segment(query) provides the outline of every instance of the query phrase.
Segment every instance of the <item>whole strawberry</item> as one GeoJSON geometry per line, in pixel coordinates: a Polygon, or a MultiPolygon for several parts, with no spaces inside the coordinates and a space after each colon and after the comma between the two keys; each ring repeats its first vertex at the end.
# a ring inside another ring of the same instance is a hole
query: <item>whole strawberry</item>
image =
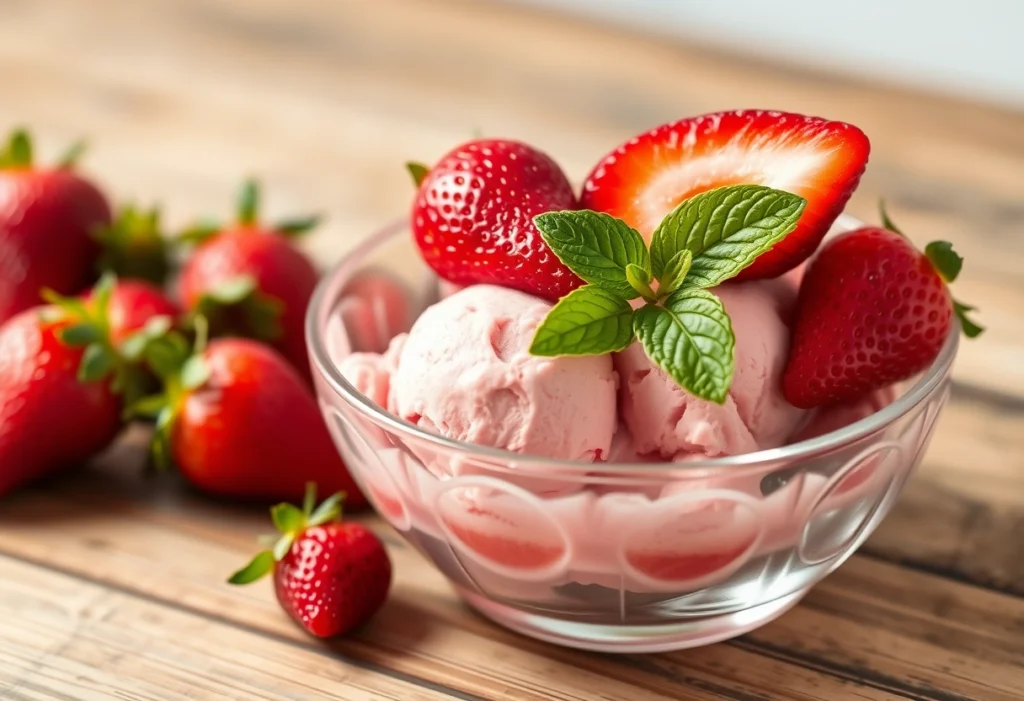
{"type": "Polygon", "coordinates": [[[292,238],[313,228],[318,220],[313,218],[270,224],[261,223],[258,218],[259,190],[255,182],[247,181],[242,188],[236,222],[226,227],[209,227],[192,231],[186,236],[201,242],[184,264],[178,283],[179,296],[186,310],[202,314],[209,321],[211,334],[248,337],[267,342],[281,352],[307,380],[311,381],[304,331],[305,310],[318,280],[317,271],[308,257],[294,246],[292,238]]]}
{"type": "Polygon", "coordinates": [[[335,494],[315,509],[315,485],[308,485],[303,511],[288,503],[276,505],[271,511],[274,524],[282,534],[273,548],[260,553],[245,567],[228,579],[231,584],[245,584],[258,580],[273,570],[276,597],[283,609],[312,635],[324,638],[340,635],[365,622],[377,612],[386,600],[392,577],[392,566],[384,547],[371,530],[358,523],[340,522],[340,504],[344,494],[335,494]]]}
{"type": "MultiPolygon", "coordinates": [[[[0,326],[0,495],[63,467],[79,464],[108,446],[121,428],[122,395],[130,397],[140,390],[134,368],[121,357],[111,343],[108,310],[115,280],[109,276],[85,299],[63,298],[47,290],[45,296],[55,304],[27,309],[0,326]]],[[[123,332],[131,330],[127,325],[120,326],[123,332]]]]}
{"type": "Polygon", "coordinates": [[[442,278],[456,284],[489,283],[513,288],[556,301],[583,283],[552,253],[532,221],[534,216],[547,211],[576,209],[578,205],[570,183],[556,163],[544,153],[516,141],[489,139],[468,142],[449,152],[428,172],[421,166],[409,165],[420,185],[411,212],[412,232],[426,262],[442,278]]]}
{"type": "Polygon", "coordinates": [[[972,308],[954,301],[947,287],[959,274],[963,261],[948,242],[930,242],[922,254],[882,215],[887,228],[867,227],[844,233],[826,242],[808,267],[800,288],[791,353],[782,384],[789,403],[805,408],[854,400],[874,390],[908,378],[926,369],[936,359],[951,330],[954,316],[958,317],[962,331],[969,337],[975,337],[983,330],[965,316],[972,308]]]}
{"type": "MultiPolygon", "coordinates": [[[[120,279],[114,283],[107,305],[107,321],[109,325],[109,338],[114,347],[120,347],[139,331],[156,320],[163,319],[162,326],[169,328],[180,313],[176,304],[166,296],[161,289],[146,281],[130,279],[120,279]]],[[[91,294],[86,299],[92,299],[91,294]]]]}
{"type": "Polygon", "coordinates": [[[110,224],[110,209],[104,196],[93,184],[74,172],[73,165],[81,149],[73,148],[57,166],[50,168],[34,166],[31,141],[24,131],[15,131],[0,156],[0,324],[21,311],[41,303],[40,293],[43,288],[50,288],[61,294],[77,294],[95,280],[97,260],[102,248],[92,236],[94,229],[110,224]]]}
{"type": "Polygon", "coordinates": [[[300,498],[308,481],[315,481],[332,491],[346,491],[355,507],[367,504],[338,454],[311,391],[296,372],[279,353],[261,343],[247,339],[228,338],[215,340],[191,355],[186,342],[173,331],[162,338],[150,339],[143,358],[163,376],[165,392],[142,399],[135,407],[137,413],[157,419],[157,429],[153,448],[158,464],[173,464],[189,482],[206,493],[230,497],[272,500],[300,498]]]}

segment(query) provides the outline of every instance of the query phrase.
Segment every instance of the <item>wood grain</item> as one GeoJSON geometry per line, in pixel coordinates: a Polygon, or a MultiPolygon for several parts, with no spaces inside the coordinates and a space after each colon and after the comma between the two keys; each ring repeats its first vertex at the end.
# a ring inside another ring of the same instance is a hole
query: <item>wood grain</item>
{"type": "MultiPolygon", "coordinates": [[[[358,637],[332,646],[347,656],[485,698],[498,698],[505,688],[526,699],[630,699],[639,687],[656,699],[693,693],[693,698],[831,698],[900,698],[1011,701],[1024,682],[1024,600],[858,556],[818,587],[799,608],[763,629],[734,643],[669,655],[610,658],[574,652],[519,638],[471,614],[454,599],[442,577],[386,527],[374,522],[389,546],[398,577],[392,600],[373,624],[358,637]]],[[[258,633],[299,641],[303,635],[280,613],[267,586],[236,590],[222,583],[226,572],[245,558],[264,518],[253,510],[225,507],[193,496],[174,480],[152,481],[121,474],[125,460],[98,466],[96,475],[77,475],[10,500],[0,519],[4,550],[23,559],[104,584],[177,604],[258,633]],[[51,546],[56,537],[63,538],[59,552],[51,546]]]]}
{"type": "Polygon", "coordinates": [[[238,646],[238,629],[204,617],[12,559],[0,555],[0,681],[0,698],[11,701],[66,699],[72,701],[115,697],[157,701],[180,699],[263,699],[267,694],[296,700],[341,699],[348,701],[438,701],[451,695],[332,658],[323,650],[293,645],[266,636],[250,635],[238,646]]]}
{"type": "Polygon", "coordinates": [[[89,0],[0,0],[1,129],[26,122],[36,128],[44,156],[85,134],[94,145],[85,164],[121,200],[162,201],[172,227],[204,214],[228,215],[236,183],[248,172],[263,177],[269,216],[324,211],[328,222],[307,244],[324,267],[408,206],[411,186],[401,164],[410,159],[430,161],[475,131],[533,142],[557,158],[576,183],[607,150],[643,129],[690,114],[746,106],[786,109],[854,122],[873,140],[871,164],[849,211],[873,222],[879,196],[915,242],[948,237],[968,259],[956,295],[980,307],[987,334],[964,345],[954,373],[954,391],[921,469],[890,516],[863,550],[779,621],[736,641],[673,655],[607,657],[561,649],[515,636],[466,611],[437,572],[376,521],[396,563],[395,595],[377,619],[356,637],[328,644],[311,641],[283,616],[265,585],[238,590],[222,580],[246,556],[263,523],[262,512],[198,499],[173,478],[142,479],[139,432],[89,468],[0,501],[0,698],[101,698],[112,689],[129,698],[197,698],[494,699],[584,701],[734,700],[1007,701],[1024,698],[1024,285],[1024,114],[759,61],[516,6],[468,0],[89,0]]]}

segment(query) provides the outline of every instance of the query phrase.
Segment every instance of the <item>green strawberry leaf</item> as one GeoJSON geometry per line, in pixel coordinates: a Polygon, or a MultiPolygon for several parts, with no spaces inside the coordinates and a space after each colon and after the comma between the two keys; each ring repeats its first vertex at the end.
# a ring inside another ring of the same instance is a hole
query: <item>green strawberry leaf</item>
{"type": "Polygon", "coordinates": [[[78,347],[96,343],[102,340],[103,336],[102,331],[96,324],[89,322],[84,322],[71,325],[64,328],[59,331],[60,340],[66,345],[78,347]]]}
{"type": "Polygon", "coordinates": [[[229,584],[242,585],[256,581],[271,572],[275,563],[275,556],[273,552],[269,550],[264,550],[259,553],[243,568],[232,575],[228,580],[229,584]]]}
{"type": "Polygon", "coordinates": [[[735,339],[728,314],[719,299],[705,290],[684,287],[666,298],[665,306],[648,305],[637,310],[634,319],[635,331],[649,357],[681,386],[696,397],[720,404],[727,398],[734,371],[734,357],[735,339]]]}
{"type": "Polygon", "coordinates": [[[223,228],[222,224],[211,219],[196,221],[177,236],[178,240],[186,243],[199,244],[217,235],[223,228]]]}
{"type": "Polygon", "coordinates": [[[879,199],[879,213],[883,228],[893,232],[902,236],[905,234],[896,226],[889,216],[887,212],[885,203],[883,199],[879,199]]]}
{"type": "Polygon", "coordinates": [[[306,518],[302,511],[297,507],[288,503],[281,503],[271,507],[271,514],[272,520],[276,528],[282,533],[293,533],[302,529],[306,523],[306,518]]]}
{"type": "Polygon", "coordinates": [[[794,229],[806,205],[806,200],[793,194],[758,185],[734,185],[711,190],[684,201],[665,217],[652,236],[651,257],[654,274],[660,280],[669,261],[681,250],[689,250],[694,258],[686,282],[689,287],[712,287],[735,276],[794,229]]]}
{"type": "Polygon", "coordinates": [[[78,140],[66,149],[59,159],[56,166],[59,169],[71,169],[75,167],[80,159],[87,149],[87,143],[83,140],[78,140]]]}
{"type": "Polygon", "coordinates": [[[618,295],[593,285],[588,285],[577,289],[561,299],[551,310],[535,332],[530,349],[531,354],[541,356],[584,355],[597,355],[622,350],[633,340],[632,320],[633,310],[627,301],[618,295]]]}
{"type": "Polygon", "coordinates": [[[606,290],[626,299],[632,299],[641,295],[627,280],[626,267],[632,263],[647,272],[651,270],[650,256],[641,235],[622,221],[607,214],[585,210],[546,212],[535,217],[534,221],[544,240],[560,260],[573,272],[586,282],[606,290]]]}
{"type": "Polygon", "coordinates": [[[101,380],[114,370],[116,359],[112,352],[99,341],[88,345],[83,353],[77,376],[81,382],[93,382],[101,380]]]}
{"type": "Polygon", "coordinates": [[[935,241],[927,244],[924,251],[925,255],[941,278],[948,284],[954,282],[963,267],[963,258],[954,251],[951,243],[944,241],[935,241]]]}
{"type": "Polygon", "coordinates": [[[308,232],[316,227],[322,222],[323,218],[320,214],[303,217],[292,218],[279,221],[274,226],[274,230],[288,238],[296,238],[308,232]]]}
{"type": "Polygon", "coordinates": [[[953,299],[954,313],[960,324],[962,331],[967,338],[973,339],[980,335],[985,329],[968,318],[967,313],[975,310],[975,307],[961,303],[953,299]]]}
{"type": "Polygon", "coordinates": [[[325,500],[313,511],[308,520],[308,525],[313,526],[322,525],[337,520],[341,515],[341,506],[343,501],[346,496],[345,492],[339,492],[332,495],[325,500]]]}
{"type": "Polygon", "coordinates": [[[306,483],[304,495],[303,507],[302,511],[307,520],[311,517],[312,513],[316,506],[317,487],[316,483],[311,481],[306,483]]]}
{"type": "Polygon", "coordinates": [[[296,533],[286,533],[279,538],[274,544],[272,549],[274,558],[277,561],[282,560],[288,553],[296,537],[296,533]]]}
{"type": "Polygon", "coordinates": [[[231,305],[240,303],[256,290],[257,284],[255,278],[249,275],[240,275],[231,278],[215,286],[206,292],[205,296],[217,303],[224,305],[231,305]]]}
{"type": "Polygon", "coordinates": [[[429,168],[424,164],[416,162],[407,162],[406,167],[416,186],[419,187],[429,173],[429,168]]]}
{"type": "Polygon", "coordinates": [[[3,161],[2,165],[10,167],[31,167],[33,163],[33,150],[31,138],[26,130],[18,129],[11,133],[7,146],[6,152],[3,155],[3,161]]]}
{"type": "Polygon", "coordinates": [[[679,251],[668,260],[663,271],[658,290],[659,297],[666,297],[681,288],[691,268],[693,260],[693,254],[687,249],[679,251]]]}
{"type": "Polygon", "coordinates": [[[186,390],[192,390],[200,387],[207,382],[210,377],[210,369],[202,355],[193,355],[186,360],[181,368],[181,381],[182,387],[186,390]]]}
{"type": "Polygon", "coordinates": [[[129,417],[136,417],[148,419],[155,419],[168,404],[168,396],[164,393],[160,393],[143,397],[129,405],[126,412],[129,417]]]}

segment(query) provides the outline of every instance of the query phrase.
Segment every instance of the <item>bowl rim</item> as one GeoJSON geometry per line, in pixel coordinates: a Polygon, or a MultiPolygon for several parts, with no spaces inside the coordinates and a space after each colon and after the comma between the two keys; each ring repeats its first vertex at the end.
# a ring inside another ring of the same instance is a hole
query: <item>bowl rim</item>
{"type": "MultiPolygon", "coordinates": [[[[409,227],[408,218],[400,218],[378,230],[346,254],[321,277],[308,304],[305,319],[305,332],[313,369],[333,390],[362,415],[381,427],[438,447],[522,470],[586,471],[590,476],[630,473],[688,473],[717,472],[719,468],[774,466],[781,462],[801,461],[851,445],[885,428],[906,415],[935,392],[948,376],[959,346],[960,326],[955,320],[937,358],[915,383],[890,404],[875,413],[841,428],[819,436],[783,446],[738,455],[676,462],[633,463],[589,462],[551,458],[465,442],[430,432],[380,407],[345,379],[328,352],[323,337],[328,316],[350,276],[373,250],[409,227]]],[[[826,236],[865,226],[864,222],[842,213],[826,236]]]]}

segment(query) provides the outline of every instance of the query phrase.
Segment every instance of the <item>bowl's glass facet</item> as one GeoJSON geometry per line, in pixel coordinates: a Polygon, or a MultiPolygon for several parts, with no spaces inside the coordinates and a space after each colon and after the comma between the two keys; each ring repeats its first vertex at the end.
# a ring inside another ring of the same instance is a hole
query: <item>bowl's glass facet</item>
{"type": "Polygon", "coordinates": [[[348,353],[382,343],[339,313],[354,279],[368,270],[384,270],[405,282],[415,299],[413,314],[438,298],[438,282],[421,263],[403,224],[382,232],[347,259],[320,285],[307,323],[321,409],[344,460],[381,515],[444,574],[467,602],[501,624],[541,639],[594,650],[632,652],[668,650],[710,643],[749,631],[779,615],[856,550],[888,512],[923,454],[948,391],[948,370],[957,346],[953,337],[936,365],[897,402],[859,425],[805,444],[756,454],[739,464],[715,462],[679,465],[566,464],[442,441],[380,411],[340,378],[333,366],[348,353]]]}

